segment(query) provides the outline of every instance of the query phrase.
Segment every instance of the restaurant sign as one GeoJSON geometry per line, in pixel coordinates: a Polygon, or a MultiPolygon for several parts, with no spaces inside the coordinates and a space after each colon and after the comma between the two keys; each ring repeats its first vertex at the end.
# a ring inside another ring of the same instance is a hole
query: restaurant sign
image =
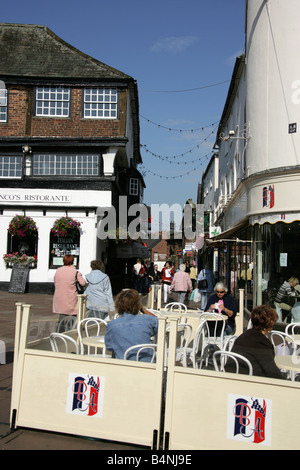
{"type": "Polygon", "coordinates": [[[71,203],[71,197],[67,194],[58,194],[42,193],[36,194],[20,192],[15,191],[10,193],[6,192],[4,193],[0,193],[0,203],[39,203],[43,204],[60,203],[71,203]]]}
{"type": "Polygon", "coordinates": [[[67,398],[66,412],[76,415],[87,416],[101,418],[103,413],[104,382],[104,377],[102,377],[91,375],[74,373],[70,373],[69,376],[67,398]]]}
{"type": "Polygon", "coordinates": [[[227,422],[227,438],[243,442],[251,443],[260,445],[271,446],[272,407],[272,401],[267,399],[229,394],[228,397],[227,422]]]}

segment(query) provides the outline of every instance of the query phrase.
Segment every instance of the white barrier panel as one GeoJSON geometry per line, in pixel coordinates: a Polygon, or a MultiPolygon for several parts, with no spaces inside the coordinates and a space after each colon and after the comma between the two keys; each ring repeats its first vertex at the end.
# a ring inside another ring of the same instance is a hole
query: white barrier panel
{"type": "MultiPolygon", "coordinates": [[[[172,450],[213,449],[227,450],[290,449],[300,449],[300,422],[299,418],[300,408],[299,392],[300,388],[300,383],[282,380],[201,370],[174,366],[174,354],[169,354],[167,382],[164,437],[164,448],[172,450]]],[[[173,350],[176,339],[177,322],[171,318],[170,339],[169,348],[173,350]]]]}
{"type": "Polygon", "coordinates": [[[24,309],[22,315],[21,336],[15,368],[12,397],[12,427],[17,426],[131,443],[156,448],[160,434],[165,336],[165,319],[159,319],[157,359],[155,364],[111,359],[103,359],[99,356],[92,356],[56,353],[38,350],[25,348],[30,309],[24,309]]]}

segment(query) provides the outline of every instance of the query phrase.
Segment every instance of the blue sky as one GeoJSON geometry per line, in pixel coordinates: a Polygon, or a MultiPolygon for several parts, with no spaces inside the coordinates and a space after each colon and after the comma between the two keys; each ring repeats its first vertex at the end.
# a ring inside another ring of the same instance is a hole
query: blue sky
{"type": "Polygon", "coordinates": [[[196,201],[197,187],[211,155],[218,124],[225,102],[236,56],[244,51],[245,0],[126,0],[87,0],[80,2],[65,0],[47,2],[15,0],[1,2],[1,22],[37,24],[45,25],[67,42],[95,58],[133,77],[138,83],[140,111],[140,137],[143,165],[138,168],[144,176],[146,185],[144,200],[145,204],[178,203],[183,205],[189,197],[196,201]]]}

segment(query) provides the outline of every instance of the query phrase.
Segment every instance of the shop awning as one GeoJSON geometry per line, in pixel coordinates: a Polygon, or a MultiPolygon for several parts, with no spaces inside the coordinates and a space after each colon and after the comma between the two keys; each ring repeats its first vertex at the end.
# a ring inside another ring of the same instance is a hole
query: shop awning
{"type": "Polygon", "coordinates": [[[249,240],[242,240],[236,237],[230,238],[235,232],[239,231],[243,228],[246,228],[248,224],[248,220],[242,222],[223,232],[222,232],[214,237],[212,237],[205,240],[208,244],[227,241],[231,242],[235,242],[234,241],[243,243],[246,242],[252,242],[249,240]]]}
{"type": "Polygon", "coordinates": [[[300,213],[298,212],[289,212],[287,213],[273,213],[265,214],[250,216],[249,221],[249,225],[253,225],[257,224],[262,225],[266,223],[274,224],[279,222],[290,223],[298,221],[300,222],[300,213]]]}
{"type": "Polygon", "coordinates": [[[143,244],[135,241],[130,241],[132,242],[124,243],[120,243],[112,248],[111,252],[111,256],[115,258],[148,258],[150,255],[148,248],[143,244]]]}

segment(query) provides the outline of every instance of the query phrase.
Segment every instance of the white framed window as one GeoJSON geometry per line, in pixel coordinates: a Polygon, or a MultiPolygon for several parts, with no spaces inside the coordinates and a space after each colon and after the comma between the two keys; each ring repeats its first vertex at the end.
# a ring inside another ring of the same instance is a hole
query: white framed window
{"type": "Polygon", "coordinates": [[[33,156],[33,176],[48,176],[52,175],[65,176],[99,176],[99,169],[100,155],[83,154],[77,155],[66,155],[44,154],[37,154],[33,156]]]}
{"type": "Polygon", "coordinates": [[[129,187],[129,195],[136,196],[140,195],[139,194],[139,179],[135,178],[130,178],[129,187]]]}
{"type": "Polygon", "coordinates": [[[0,122],[7,122],[7,89],[1,88],[0,91],[0,122]]]}
{"type": "Polygon", "coordinates": [[[60,86],[56,87],[36,87],[36,116],[57,117],[69,117],[70,103],[70,88],[67,88],[60,86]]]}
{"type": "Polygon", "coordinates": [[[0,178],[20,178],[22,177],[23,165],[23,157],[15,156],[0,156],[0,178]]]}
{"type": "Polygon", "coordinates": [[[83,114],[84,118],[101,119],[116,119],[118,115],[118,90],[115,88],[84,88],[84,110],[83,114]]]}

